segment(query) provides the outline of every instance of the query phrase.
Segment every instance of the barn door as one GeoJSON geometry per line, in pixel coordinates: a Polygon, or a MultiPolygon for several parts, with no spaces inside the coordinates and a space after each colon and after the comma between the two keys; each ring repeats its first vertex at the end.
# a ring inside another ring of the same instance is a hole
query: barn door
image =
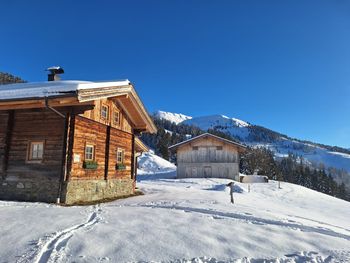
{"type": "Polygon", "coordinates": [[[204,169],[204,177],[212,177],[212,168],[209,166],[205,166],[204,169]]]}
{"type": "Polygon", "coordinates": [[[198,178],[197,172],[197,168],[196,167],[192,167],[192,177],[196,178],[197,176],[198,178]]]}

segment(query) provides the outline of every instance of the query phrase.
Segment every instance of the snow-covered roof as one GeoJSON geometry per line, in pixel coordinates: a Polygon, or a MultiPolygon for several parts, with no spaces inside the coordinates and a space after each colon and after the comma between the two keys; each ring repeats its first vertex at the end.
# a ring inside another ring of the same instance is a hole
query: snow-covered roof
{"type": "Polygon", "coordinates": [[[246,146],[242,144],[226,139],[212,134],[210,133],[205,133],[198,136],[194,137],[190,139],[179,143],[171,146],[169,148],[170,150],[175,149],[182,145],[189,143],[193,141],[207,136],[210,137],[223,141],[227,143],[232,144],[239,147],[246,148],[246,146]]]}
{"type": "Polygon", "coordinates": [[[47,105],[59,107],[64,106],[69,106],[87,103],[93,104],[94,101],[114,97],[118,98],[122,108],[126,111],[130,119],[135,125],[135,129],[142,131],[147,131],[152,133],[156,132],[156,128],[141,100],[129,80],[110,81],[100,82],[69,80],[71,81],[53,81],[13,84],[0,85],[0,110],[31,108],[41,108],[47,105]]]}
{"type": "Polygon", "coordinates": [[[66,95],[77,93],[78,90],[91,89],[104,88],[102,87],[120,86],[131,85],[129,80],[112,81],[100,82],[80,81],[76,80],[71,80],[67,81],[49,81],[43,82],[21,83],[14,84],[0,85],[0,101],[9,100],[33,99],[38,98],[51,97],[68,96],[66,95]]]}

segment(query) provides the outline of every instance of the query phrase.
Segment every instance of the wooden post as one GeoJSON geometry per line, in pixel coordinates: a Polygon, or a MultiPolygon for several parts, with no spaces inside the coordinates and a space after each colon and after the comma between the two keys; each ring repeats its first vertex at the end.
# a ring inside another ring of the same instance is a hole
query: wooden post
{"type": "Polygon", "coordinates": [[[61,203],[61,196],[63,188],[63,184],[66,178],[67,172],[67,162],[68,156],[67,152],[69,141],[68,135],[69,125],[69,120],[70,116],[68,112],[65,116],[64,123],[64,130],[63,141],[62,160],[62,167],[61,174],[59,182],[59,186],[57,198],[56,202],[57,204],[61,203]]]}
{"type": "Polygon", "coordinates": [[[73,158],[73,150],[74,142],[75,124],[75,115],[72,110],[70,117],[68,134],[68,142],[67,161],[67,165],[66,163],[67,169],[66,174],[64,180],[64,181],[68,181],[71,173],[73,158]]]}
{"type": "Polygon", "coordinates": [[[248,184],[248,192],[250,192],[250,184],[248,184]]]}
{"type": "Polygon", "coordinates": [[[132,142],[131,157],[131,178],[135,180],[135,173],[134,175],[135,169],[135,136],[136,135],[132,134],[132,142]]]}
{"type": "Polygon", "coordinates": [[[3,166],[2,164],[3,169],[2,174],[3,172],[3,179],[7,178],[6,177],[8,167],[9,155],[11,144],[12,135],[13,131],[14,121],[14,110],[12,110],[8,112],[8,117],[6,134],[5,141],[5,147],[4,151],[3,166]]]}
{"type": "Polygon", "coordinates": [[[107,126],[106,134],[105,151],[105,164],[104,179],[107,180],[108,178],[109,163],[109,159],[110,143],[110,136],[111,126],[107,126]]]}

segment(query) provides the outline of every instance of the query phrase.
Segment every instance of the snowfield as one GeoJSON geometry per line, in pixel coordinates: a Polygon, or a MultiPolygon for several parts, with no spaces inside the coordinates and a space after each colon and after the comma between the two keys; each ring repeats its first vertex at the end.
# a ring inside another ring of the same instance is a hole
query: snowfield
{"type": "Polygon", "coordinates": [[[166,161],[151,154],[142,156],[137,185],[145,195],[92,206],[63,207],[40,203],[8,202],[0,201],[0,262],[212,262],[251,262],[350,262],[350,203],[303,187],[283,182],[279,190],[277,182],[252,184],[250,193],[246,184],[236,183],[235,204],[230,204],[229,189],[224,186],[229,180],[221,179],[174,179],[176,169],[166,161]]]}

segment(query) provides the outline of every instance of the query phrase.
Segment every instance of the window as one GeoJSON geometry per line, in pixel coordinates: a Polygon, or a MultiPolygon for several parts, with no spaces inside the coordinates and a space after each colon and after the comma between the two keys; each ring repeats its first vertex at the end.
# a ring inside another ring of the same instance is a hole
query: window
{"type": "Polygon", "coordinates": [[[218,151],[223,149],[223,147],[221,146],[217,146],[216,148],[218,151]]]}
{"type": "Polygon", "coordinates": [[[114,111],[114,117],[113,121],[114,119],[114,124],[120,126],[120,112],[118,111],[114,111]]]}
{"type": "Polygon", "coordinates": [[[102,118],[107,120],[108,118],[108,113],[109,111],[108,106],[102,105],[101,110],[101,118],[102,118]]]}
{"type": "Polygon", "coordinates": [[[44,142],[42,141],[38,142],[30,142],[29,154],[28,159],[30,161],[40,161],[43,159],[44,149],[44,142]]]}
{"type": "Polygon", "coordinates": [[[124,164],[124,161],[125,153],[124,149],[122,149],[118,148],[117,153],[117,163],[120,164],[124,164]]]}
{"type": "Polygon", "coordinates": [[[198,150],[198,146],[193,146],[192,149],[193,151],[197,151],[198,150]]]}
{"type": "Polygon", "coordinates": [[[85,160],[89,160],[90,161],[94,160],[94,151],[95,153],[94,148],[96,148],[92,145],[86,145],[85,150],[85,160]]]}

